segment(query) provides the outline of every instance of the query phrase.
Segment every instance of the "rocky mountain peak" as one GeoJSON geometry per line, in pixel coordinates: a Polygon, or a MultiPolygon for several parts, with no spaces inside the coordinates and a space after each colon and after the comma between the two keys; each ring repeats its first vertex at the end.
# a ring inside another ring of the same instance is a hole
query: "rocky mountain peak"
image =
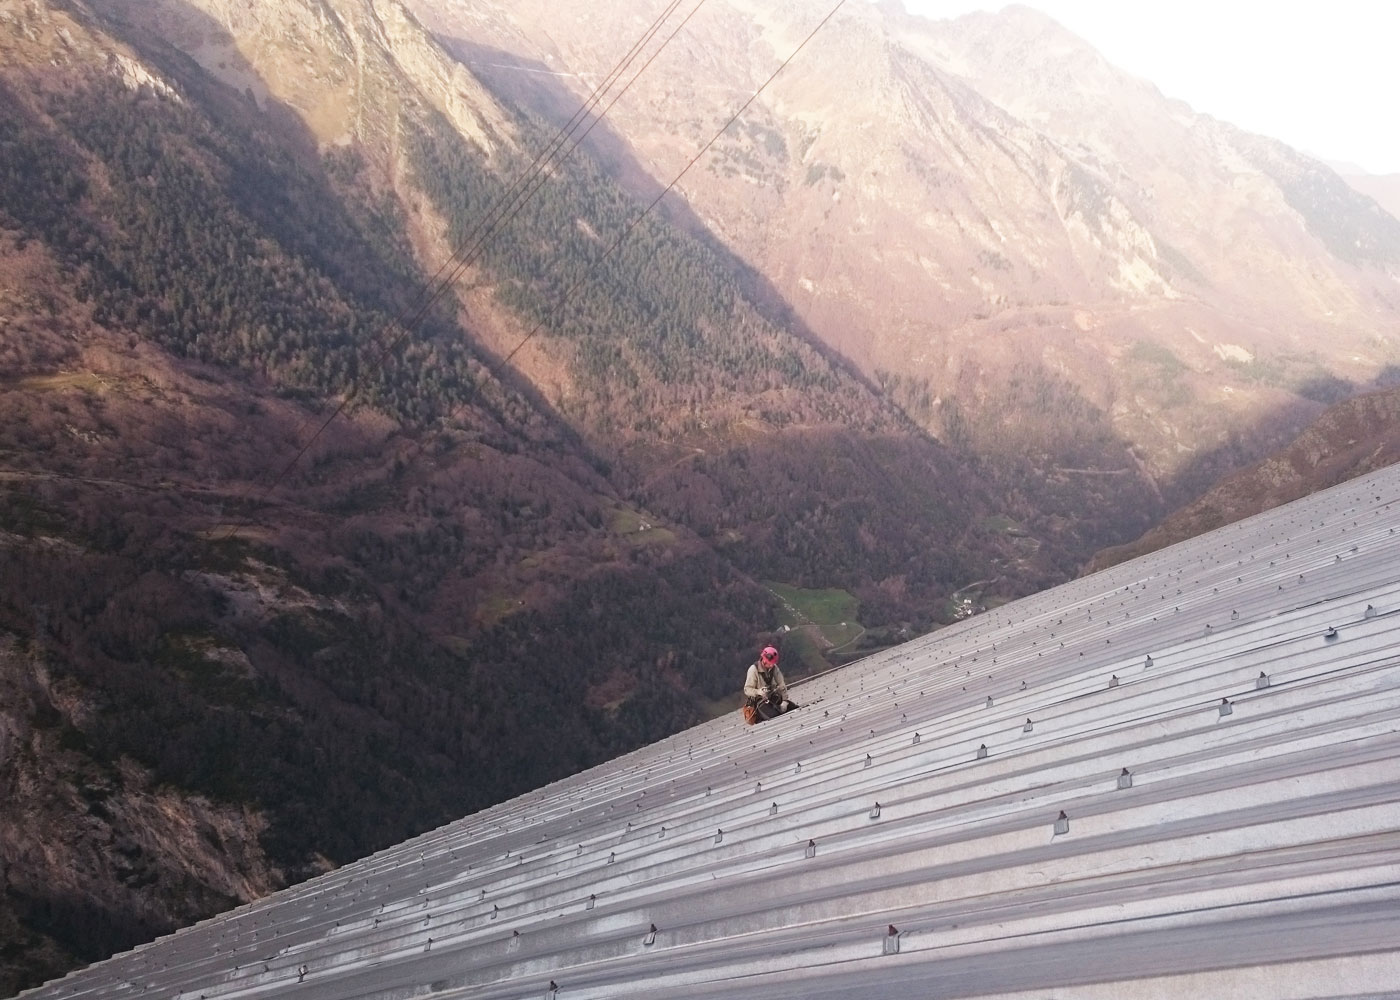
{"type": "Polygon", "coordinates": [[[164,38],[194,59],[212,75],[263,106],[270,99],[292,111],[319,144],[361,143],[370,150],[382,149],[395,141],[397,111],[406,103],[416,102],[445,114],[463,135],[490,154],[499,143],[512,143],[507,117],[475,77],[445,53],[409,9],[397,0],[299,0],[274,5],[241,3],[231,0],[114,0],[108,9],[148,38],[164,38]]]}

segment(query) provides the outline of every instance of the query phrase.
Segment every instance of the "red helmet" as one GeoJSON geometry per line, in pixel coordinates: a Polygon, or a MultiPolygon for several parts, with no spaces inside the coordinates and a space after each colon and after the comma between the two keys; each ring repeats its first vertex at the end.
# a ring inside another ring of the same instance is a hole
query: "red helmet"
{"type": "Polygon", "coordinates": [[[776,648],[770,645],[764,648],[760,655],[760,664],[765,667],[770,667],[777,665],[779,654],[776,648]]]}

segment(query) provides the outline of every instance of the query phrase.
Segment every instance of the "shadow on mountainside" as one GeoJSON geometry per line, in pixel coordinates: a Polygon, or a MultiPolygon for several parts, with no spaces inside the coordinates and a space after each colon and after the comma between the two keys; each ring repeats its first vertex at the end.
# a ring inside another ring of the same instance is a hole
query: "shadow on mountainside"
{"type": "MultiPolygon", "coordinates": [[[[1285,446],[1329,405],[1358,391],[1345,380],[1323,372],[1293,387],[1294,398],[1235,430],[1218,445],[1192,456],[1176,473],[1151,484],[1132,458],[1131,444],[1110,431],[1106,413],[1092,429],[1096,437],[1112,436],[1115,442],[1103,446],[1083,478],[1085,502],[1077,511],[1074,490],[1052,481],[1074,471],[1069,453],[1082,450],[1076,445],[1058,452],[991,457],[990,450],[949,440],[969,461],[982,464],[990,482],[1023,510],[1042,505],[1045,516],[1090,522],[1079,530],[1086,547],[1079,552],[1082,561],[1111,539],[1125,541],[1203,495],[1217,481],[1285,446]],[[1101,477],[1122,474],[1117,481],[1101,477]]],[[[444,38],[439,40],[497,93],[531,109],[557,127],[570,119],[586,95],[569,87],[567,77],[540,62],[463,38],[444,38]]],[[[680,196],[663,198],[658,210],[722,258],[738,274],[745,289],[770,320],[797,334],[853,377],[884,398],[893,399],[814,333],[770,280],[725,245],[680,196]]],[[[604,168],[646,204],[663,188],[639,162],[626,138],[603,119],[590,133],[585,146],[604,168]]],[[[910,419],[911,431],[918,434],[918,419],[910,419]]],[[[916,412],[893,400],[907,415],[916,412]]]]}
{"type": "MultiPolygon", "coordinates": [[[[957,483],[952,492],[962,491],[962,517],[969,528],[990,517],[1010,516],[1029,525],[1044,543],[1049,564],[1068,576],[1100,546],[1136,536],[1166,512],[1155,488],[1139,471],[1126,442],[1114,437],[1103,412],[1077,418],[1094,425],[1085,434],[1057,434],[1068,443],[1056,453],[1037,447],[1021,454],[997,457],[974,449],[974,440],[937,440],[904,405],[814,332],[773,283],[759,270],[734,252],[703,222],[683,196],[673,194],[660,201],[657,212],[709,251],[736,279],[741,290],[771,324],[795,335],[844,375],[860,385],[911,439],[922,440],[941,465],[957,464],[959,473],[944,480],[957,483]]],[[[549,124],[549,134],[573,118],[584,97],[567,86],[563,75],[538,62],[465,39],[446,38],[440,42],[504,101],[528,109],[549,124]]],[[[638,161],[629,143],[604,119],[591,128],[583,149],[641,205],[650,204],[664,189],[638,161]]],[[[829,465],[831,436],[825,433],[809,456],[803,451],[808,436],[785,433],[780,464],[785,468],[805,462],[814,469],[829,465]]],[[[1037,558],[1022,566],[1040,586],[1054,577],[1037,558]]],[[[1093,409],[1082,398],[1065,401],[1064,386],[1054,386],[1049,395],[1077,410],[1093,409]]],[[[735,455],[751,450],[749,443],[732,442],[735,455]]],[[[897,479],[911,475],[907,464],[892,474],[897,479]]],[[[945,485],[928,480],[930,491],[942,494],[945,485]]],[[[650,504],[655,496],[654,488],[639,495],[650,504]]],[[[683,464],[672,480],[690,474],[683,464]]]]}
{"type": "MultiPolygon", "coordinates": [[[[164,9],[180,19],[182,36],[217,46],[218,72],[212,72],[183,50],[122,15],[148,11],[141,0],[114,4],[101,25],[193,93],[201,110],[215,116],[221,125],[256,141],[269,131],[279,139],[278,147],[294,150],[299,188],[295,191],[241,179],[236,162],[229,180],[239,208],[269,232],[286,252],[308,260],[361,306],[378,312],[378,323],[359,333],[371,358],[383,347],[388,355],[371,363],[354,363],[357,393],[372,406],[384,408],[383,387],[370,385],[376,366],[391,374],[406,369],[406,354],[443,368],[454,359],[444,355],[444,344],[461,352],[459,319],[453,294],[420,313],[425,279],[414,249],[403,232],[402,218],[384,218],[380,186],[353,148],[325,150],[297,109],[275,98],[255,67],[240,54],[229,31],[203,11],[180,0],[165,0],[164,9]],[[411,316],[417,321],[405,331],[398,320],[411,316]],[[248,82],[240,92],[228,81],[248,82]]],[[[583,441],[539,389],[474,336],[465,352],[482,362],[508,395],[522,396],[547,427],[542,436],[582,451],[583,441]]],[[[435,412],[407,406],[396,414],[402,435],[414,442],[413,455],[430,444],[440,448],[442,407],[435,412]]],[[[469,383],[459,388],[470,396],[478,386],[469,383]]]]}
{"type": "MultiPolygon", "coordinates": [[[[439,42],[502,99],[543,119],[553,131],[571,121],[588,95],[575,92],[564,84],[564,77],[543,64],[509,52],[461,38],[439,37],[439,42]]],[[[652,210],[721,259],[737,279],[744,294],[769,322],[794,334],[853,379],[878,396],[880,389],[843,355],[833,349],[813,331],[769,278],[724,243],[693,209],[684,196],[672,191],[652,210]]],[[[590,116],[591,129],[580,148],[609,176],[634,197],[640,206],[648,205],[662,193],[665,187],[641,165],[628,141],[614,130],[606,118],[596,121],[590,116]]]]}
{"type": "Polygon", "coordinates": [[[1189,501],[1176,509],[1164,522],[1132,542],[1102,550],[1087,564],[1085,572],[1098,571],[1221,527],[1325,489],[1400,461],[1400,388],[1390,382],[1391,374],[1383,372],[1373,388],[1329,407],[1281,446],[1271,447],[1267,454],[1233,469],[1189,501]]]}
{"type": "MultiPolygon", "coordinates": [[[[1303,462],[1296,445],[1315,430],[1314,442],[1329,438],[1328,423],[1350,426],[1354,433],[1348,439],[1331,432],[1331,447],[1337,456],[1353,453],[1359,440],[1385,451],[1385,436],[1395,431],[1385,406],[1376,404],[1400,383],[1400,366],[1388,363],[1364,386],[1326,372],[1306,379],[1294,386],[1294,397],[1234,432],[1218,447],[1196,455],[1161,486],[1168,503],[1166,519],[1144,537],[1095,555],[1089,568],[1101,568],[1110,551],[1118,561],[1163,545],[1189,537],[1264,509],[1228,485],[1261,464],[1293,454],[1293,463],[1303,462]],[[1215,513],[1205,518],[1196,505],[1221,487],[1237,495],[1237,502],[1222,503],[1223,493],[1210,503],[1215,513]],[[1368,428],[1348,413],[1370,413],[1381,423],[1368,428]],[[1199,525],[1195,532],[1186,528],[1189,524],[1199,525]]],[[[1300,464],[1298,480],[1276,495],[1294,499],[1351,478],[1337,470],[1350,462],[1341,458],[1332,471],[1313,477],[1300,464]]],[[[1320,453],[1305,464],[1317,464],[1328,457],[1320,453]]],[[[1369,470],[1358,465],[1355,476],[1369,470]]],[[[1269,506],[1286,501],[1277,498],[1269,506]]]]}

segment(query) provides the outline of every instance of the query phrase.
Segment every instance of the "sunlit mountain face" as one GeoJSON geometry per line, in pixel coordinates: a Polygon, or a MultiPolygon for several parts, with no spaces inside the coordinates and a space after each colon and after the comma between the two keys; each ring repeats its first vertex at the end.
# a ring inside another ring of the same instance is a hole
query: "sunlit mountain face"
{"type": "MultiPolygon", "coordinates": [[[[813,333],[882,384],[922,427],[986,453],[1035,455],[1042,474],[1087,464],[1072,452],[1097,437],[1096,471],[1125,470],[1148,477],[1171,499],[1190,493],[1264,443],[1281,444],[1305,419],[1396,361],[1400,225],[1314,160],[1200,114],[1118,69],[1056,23],[1024,6],[941,22],[902,14],[893,4],[845,7],[680,185],[693,212],[780,291],[813,333]]],[[[820,3],[707,3],[608,117],[610,145],[653,179],[668,180],[827,11],[820,3]]],[[[597,79],[654,13],[626,2],[595,13],[570,4],[467,5],[446,0],[413,0],[423,19],[498,85],[546,107],[569,107],[574,93],[597,79]]]]}

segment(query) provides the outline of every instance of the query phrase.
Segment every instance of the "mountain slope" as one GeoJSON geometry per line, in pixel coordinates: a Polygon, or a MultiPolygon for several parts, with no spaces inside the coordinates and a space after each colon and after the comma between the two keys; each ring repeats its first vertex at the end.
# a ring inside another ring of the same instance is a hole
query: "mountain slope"
{"type": "Polygon", "coordinates": [[[1400,389],[1392,387],[1346,400],[1329,408],[1287,447],[1257,464],[1225,478],[1193,503],[1177,511],[1137,541],[1098,552],[1084,572],[1092,572],[1171,545],[1382,468],[1400,461],[1400,389]]]}
{"type": "MultiPolygon", "coordinates": [[[[490,244],[460,290],[462,317],[482,344],[499,355],[513,352],[533,329],[539,330],[514,363],[536,393],[609,462],[619,485],[646,483],[691,455],[757,447],[803,456],[833,427],[842,435],[905,443],[912,458],[891,463],[888,474],[908,481],[910,494],[930,493],[973,512],[1001,506],[967,457],[952,458],[877,393],[793,332],[772,310],[756,303],[733,275],[743,267],[725,251],[649,218],[605,261],[602,250],[636,218],[637,207],[598,170],[583,160],[553,175],[515,221],[490,244]],[[565,311],[555,312],[567,288],[577,288],[565,311]],[[602,267],[580,283],[596,261],[602,267]]],[[[457,113],[486,127],[462,129],[431,90],[456,74],[407,15],[385,3],[345,4],[336,30],[360,40],[339,48],[357,54],[351,67],[331,59],[309,77],[301,68],[313,11],[293,18],[284,7],[265,20],[212,0],[195,4],[145,3],[121,7],[143,36],[174,36],[217,70],[216,55],[236,49],[285,108],[317,106],[345,80],[394,79],[394,99],[386,110],[376,89],[357,83],[348,98],[357,111],[314,136],[331,150],[352,149],[356,183],[399,200],[418,256],[432,267],[469,239],[483,210],[550,135],[537,122],[509,120],[490,98],[484,110],[457,113]],[[418,42],[383,43],[383,23],[397,24],[418,42]],[[477,132],[511,137],[482,146],[477,132]],[[385,123],[364,131],[365,120],[385,123]],[[218,47],[207,40],[223,31],[218,47]]],[[[1073,562],[1100,537],[1129,535],[1145,515],[1138,513],[1085,523],[1046,539],[1057,568],[1073,562]]],[[[864,547],[834,535],[822,544],[843,550],[841,585],[860,590],[875,568],[864,547]]],[[[833,485],[804,474],[800,493],[785,501],[793,513],[810,508],[833,485]]],[[[931,525],[931,541],[915,542],[910,554],[938,549],[965,532],[959,525],[931,525]]],[[[1037,516],[1029,504],[1004,512],[1028,521],[1037,516]]],[[[765,552],[745,565],[762,576],[765,552]]],[[[866,487],[855,481],[845,486],[863,496],[866,487]]]]}
{"type": "MultiPolygon", "coordinates": [[[[964,437],[982,454],[1025,456],[1040,475],[1084,463],[1039,431],[1054,420],[1021,421],[1002,401],[1015,385],[1061,380],[1104,444],[1088,467],[1124,482],[1144,476],[1174,500],[1202,488],[1222,467],[1281,444],[1321,409],[1314,388],[1322,377],[1365,383],[1396,357],[1395,322],[1400,312],[1400,225],[1321,166],[1281,146],[1221,125],[1122,73],[1052,21],[1023,7],[935,23],[885,4],[845,7],[681,185],[695,214],[767,277],[817,334],[871,377],[899,378],[898,397],[911,417],[950,443],[964,437]]],[[[734,0],[706,5],[609,116],[622,142],[657,180],[667,180],[826,12],[813,1],[780,7],[734,0]]],[[[650,16],[635,3],[586,14],[577,4],[464,4],[456,0],[413,0],[426,23],[461,49],[496,84],[549,105],[537,81],[556,78],[584,91],[650,16]]]]}
{"type": "Polygon", "coordinates": [[[1400,219],[1400,174],[1379,175],[1356,173],[1342,173],[1343,179],[1351,186],[1361,193],[1372,198],[1393,217],[1400,219]]]}

